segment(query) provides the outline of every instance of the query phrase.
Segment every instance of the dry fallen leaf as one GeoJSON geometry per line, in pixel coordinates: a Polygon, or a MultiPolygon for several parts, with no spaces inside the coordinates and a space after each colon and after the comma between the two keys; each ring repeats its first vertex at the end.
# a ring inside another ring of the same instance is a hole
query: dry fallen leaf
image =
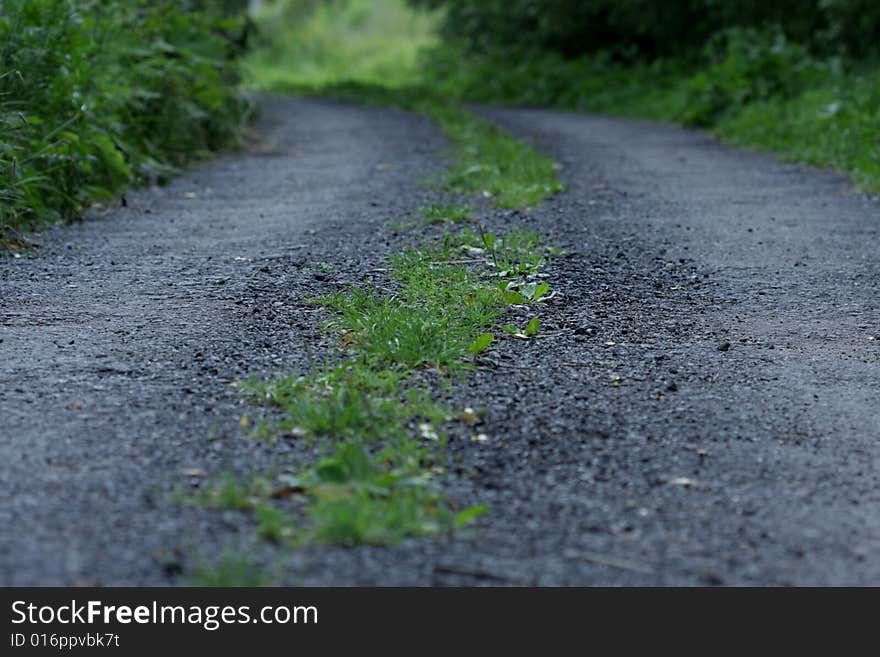
{"type": "Polygon", "coordinates": [[[458,419],[466,424],[471,425],[478,423],[480,421],[479,418],[471,407],[466,407],[463,412],[458,419]]]}
{"type": "Polygon", "coordinates": [[[285,485],[273,491],[269,494],[269,498],[278,499],[299,494],[304,494],[306,491],[305,487],[299,486],[285,485]]]}

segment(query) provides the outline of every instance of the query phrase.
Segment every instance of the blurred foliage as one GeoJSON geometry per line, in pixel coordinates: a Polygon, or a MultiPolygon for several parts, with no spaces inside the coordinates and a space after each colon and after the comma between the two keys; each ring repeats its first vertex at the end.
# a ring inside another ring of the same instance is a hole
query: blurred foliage
{"type": "Polygon", "coordinates": [[[402,0],[265,0],[255,18],[259,28],[259,46],[245,62],[245,73],[248,86],[263,91],[299,85],[313,86],[348,81],[399,86],[413,82],[418,75],[418,54],[424,48],[436,45],[437,15],[414,11],[402,0]]]}
{"type": "Polygon", "coordinates": [[[410,0],[414,5],[448,9],[443,23],[444,45],[423,54],[423,83],[450,97],[462,100],[554,107],[642,117],[704,127],[737,144],[776,151],[791,158],[848,172],[868,189],[880,190],[880,77],[876,74],[880,45],[880,3],[872,0],[545,0],[541,2],[526,0],[410,0]]]}
{"type": "Polygon", "coordinates": [[[821,81],[828,67],[817,62],[804,47],[790,41],[780,30],[757,31],[753,29],[731,28],[712,37],[704,50],[706,63],[686,84],[685,106],[677,117],[690,125],[710,126],[723,114],[772,97],[790,98],[802,90],[821,81]]]}
{"type": "Polygon", "coordinates": [[[409,0],[415,6],[447,9],[443,32],[446,37],[464,43],[470,51],[487,52],[496,47],[551,51],[570,57],[602,51],[609,51],[616,57],[652,57],[698,53],[713,35],[732,28],[778,28],[788,38],[817,52],[864,56],[880,50],[880,4],[874,0],[436,0],[409,0]]]}
{"type": "Polygon", "coordinates": [[[246,108],[238,92],[235,59],[245,47],[249,24],[243,19],[246,0],[134,0],[124,3],[107,0],[3,0],[0,24],[0,239],[8,241],[13,231],[34,226],[39,221],[75,218],[89,204],[108,197],[130,183],[161,179],[188,162],[224,145],[234,137],[246,108]]]}

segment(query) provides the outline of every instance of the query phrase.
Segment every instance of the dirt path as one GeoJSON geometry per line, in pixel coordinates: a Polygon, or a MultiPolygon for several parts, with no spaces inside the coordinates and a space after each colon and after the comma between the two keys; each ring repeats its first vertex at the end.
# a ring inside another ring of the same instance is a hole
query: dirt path
{"type": "MultiPolygon", "coordinates": [[[[544,340],[506,342],[458,394],[462,401],[486,406],[488,443],[454,442],[450,447],[456,467],[449,493],[463,503],[488,503],[493,508],[473,533],[382,548],[312,548],[280,557],[283,582],[294,584],[880,584],[880,263],[880,205],[830,174],[775,162],[769,157],[726,149],[697,133],[646,124],[550,112],[492,110],[486,114],[517,134],[534,140],[563,163],[569,191],[531,213],[483,210],[480,220],[493,227],[529,224],[571,252],[549,268],[559,295],[542,313],[544,340]]],[[[235,538],[241,517],[173,505],[170,491],[192,480],[186,469],[239,471],[270,465],[299,446],[266,447],[245,439],[237,424],[243,410],[228,383],[251,374],[306,365],[309,345],[319,341],[313,315],[296,301],[314,291],[355,281],[402,238],[382,227],[411,213],[430,195],[417,180],[438,170],[443,141],[422,117],[311,100],[269,101],[263,123],[274,152],[220,159],[156,192],[139,192],[107,219],[53,231],[37,256],[0,263],[0,496],[0,584],[135,584],[173,582],[178,568],[199,545],[212,553],[235,538]]]]}
{"type": "Polygon", "coordinates": [[[252,374],[305,366],[307,333],[314,320],[296,302],[325,277],[321,262],[350,260],[353,268],[382,246],[377,229],[420,204],[419,178],[439,166],[434,154],[445,146],[429,122],[417,116],[314,101],[281,99],[264,104],[262,126],[268,137],[257,154],[224,157],[178,179],[164,189],[130,194],[127,208],[115,210],[107,218],[53,231],[34,258],[0,261],[0,496],[4,501],[0,513],[0,584],[134,583],[161,582],[166,578],[159,564],[176,569],[176,550],[222,542],[229,529],[206,513],[187,513],[168,501],[170,489],[188,482],[184,470],[245,470],[267,464],[271,457],[257,444],[244,438],[237,424],[244,411],[229,384],[252,374]]]}

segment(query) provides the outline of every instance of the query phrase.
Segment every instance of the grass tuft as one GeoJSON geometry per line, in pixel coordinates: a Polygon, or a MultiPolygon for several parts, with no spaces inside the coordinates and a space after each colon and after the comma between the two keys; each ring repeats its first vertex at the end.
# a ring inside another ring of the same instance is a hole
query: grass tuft
{"type": "MultiPolygon", "coordinates": [[[[432,399],[431,390],[414,383],[413,370],[429,367],[450,374],[466,370],[495,342],[491,329],[507,305],[537,303],[548,297],[549,286],[541,279],[548,252],[535,232],[520,230],[497,236],[479,228],[449,233],[432,245],[407,249],[391,258],[389,280],[395,291],[386,293],[355,287],[320,300],[329,316],[325,329],[338,337],[342,361],[306,375],[278,377],[269,381],[253,380],[240,386],[249,402],[280,408],[281,414],[260,424],[259,436],[317,440],[325,456],[310,466],[240,483],[230,476],[201,492],[194,500],[206,506],[254,513],[258,535],[266,540],[301,545],[305,543],[372,544],[451,531],[467,525],[487,510],[479,506],[456,511],[435,479],[442,471],[445,426],[455,420],[452,411],[432,399]],[[300,500],[281,508],[278,500],[290,497],[300,500]]],[[[535,318],[521,335],[532,338],[540,324],[535,318]]]]}
{"type": "Polygon", "coordinates": [[[473,209],[471,206],[465,206],[442,204],[430,204],[420,208],[420,213],[424,220],[423,225],[436,225],[465,223],[471,221],[473,209]]]}

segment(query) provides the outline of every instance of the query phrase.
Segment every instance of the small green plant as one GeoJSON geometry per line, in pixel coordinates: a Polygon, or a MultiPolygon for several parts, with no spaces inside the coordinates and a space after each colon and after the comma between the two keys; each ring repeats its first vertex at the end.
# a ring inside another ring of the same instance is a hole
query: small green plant
{"type": "Polygon", "coordinates": [[[528,145],[456,105],[434,100],[424,111],[437,122],[457,147],[456,163],[445,176],[445,185],[448,190],[460,194],[480,194],[490,197],[502,208],[516,208],[536,205],[549,196],[562,191],[563,187],[557,176],[560,167],[552,160],[544,156],[528,145]]]}
{"type": "Polygon", "coordinates": [[[468,348],[471,353],[476,354],[484,352],[494,340],[493,334],[488,332],[480,335],[468,348]]]}
{"type": "Polygon", "coordinates": [[[392,543],[407,537],[427,535],[450,531],[458,527],[455,514],[442,503],[442,495],[421,486],[394,486],[375,492],[362,487],[357,487],[343,495],[332,497],[320,495],[310,510],[310,519],[313,525],[313,540],[320,543],[351,545],[366,543],[392,543]]]}
{"type": "Polygon", "coordinates": [[[190,586],[215,587],[261,587],[270,585],[274,578],[272,574],[265,571],[246,553],[227,549],[218,560],[212,563],[202,560],[198,561],[189,582],[190,586]]]}
{"type": "Polygon", "coordinates": [[[535,337],[540,332],[541,323],[539,318],[535,317],[530,320],[521,331],[515,324],[507,324],[502,327],[503,333],[516,337],[525,339],[535,337]]]}
{"type": "Polygon", "coordinates": [[[361,364],[349,362],[333,367],[325,367],[323,371],[310,376],[283,376],[267,381],[255,379],[241,385],[244,394],[254,403],[276,406],[284,411],[282,419],[262,425],[268,436],[311,437],[357,438],[371,440],[398,438],[405,435],[407,426],[418,420],[442,422],[448,414],[443,406],[432,401],[427,391],[410,387],[405,389],[406,375],[398,370],[374,370],[361,364]]]}
{"type": "Polygon", "coordinates": [[[537,335],[540,329],[541,323],[539,318],[535,317],[530,320],[527,324],[523,332],[526,337],[533,337],[537,335]]]}
{"type": "Polygon", "coordinates": [[[258,536],[273,542],[277,542],[290,534],[290,528],[291,524],[285,516],[285,514],[270,504],[264,503],[259,503],[254,510],[256,519],[258,524],[257,529],[258,536]]]}
{"type": "Polygon", "coordinates": [[[473,209],[469,206],[463,206],[439,204],[429,204],[420,209],[420,213],[422,216],[425,224],[431,225],[451,223],[454,224],[466,222],[470,220],[473,209]]]}
{"type": "MultiPolygon", "coordinates": [[[[393,459],[397,466],[384,467],[370,456],[364,447],[357,443],[347,443],[339,447],[334,455],[323,460],[302,480],[311,482],[305,486],[315,502],[309,509],[310,539],[319,542],[348,544],[393,542],[408,536],[418,536],[452,530],[461,524],[461,519],[447,505],[441,490],[422,472],[408,460],[393,459]]],[[[394,455],[385,452],[384,459],[394,455]]],[[[477,517],[473,510],[470,517],[477,517]]]]}
{"type": "Polygon", "coordinates": [[[496,289],[482,280],[478,273],[462,266],[445,264],[450,254],[442,250],[421,251],[409,249],[392,260],[392,276],[400,282],[400,293],[384,296],[363,288],[354,288],[326,299],[327,306],[336,316],[329,324],[330,328],[341,332],[345,340],[367,364],[375,368],[385,367],[411,369],[426,366],[454,370],[467,366],[466,357],[481,328],[491,325],[501,311],[500,296],[496,289]]]}
{"type": "Polygon", "coordinates": [[[228,510],[252,510],[257,503],[268,493],[271,485],[269,479],[263,476],[255,476],[245,480],[236,477],[229,472],[218,477],[212,484],[193,494],[185,494],[180,497],[181,502],[209,508],[228,510]]]}

